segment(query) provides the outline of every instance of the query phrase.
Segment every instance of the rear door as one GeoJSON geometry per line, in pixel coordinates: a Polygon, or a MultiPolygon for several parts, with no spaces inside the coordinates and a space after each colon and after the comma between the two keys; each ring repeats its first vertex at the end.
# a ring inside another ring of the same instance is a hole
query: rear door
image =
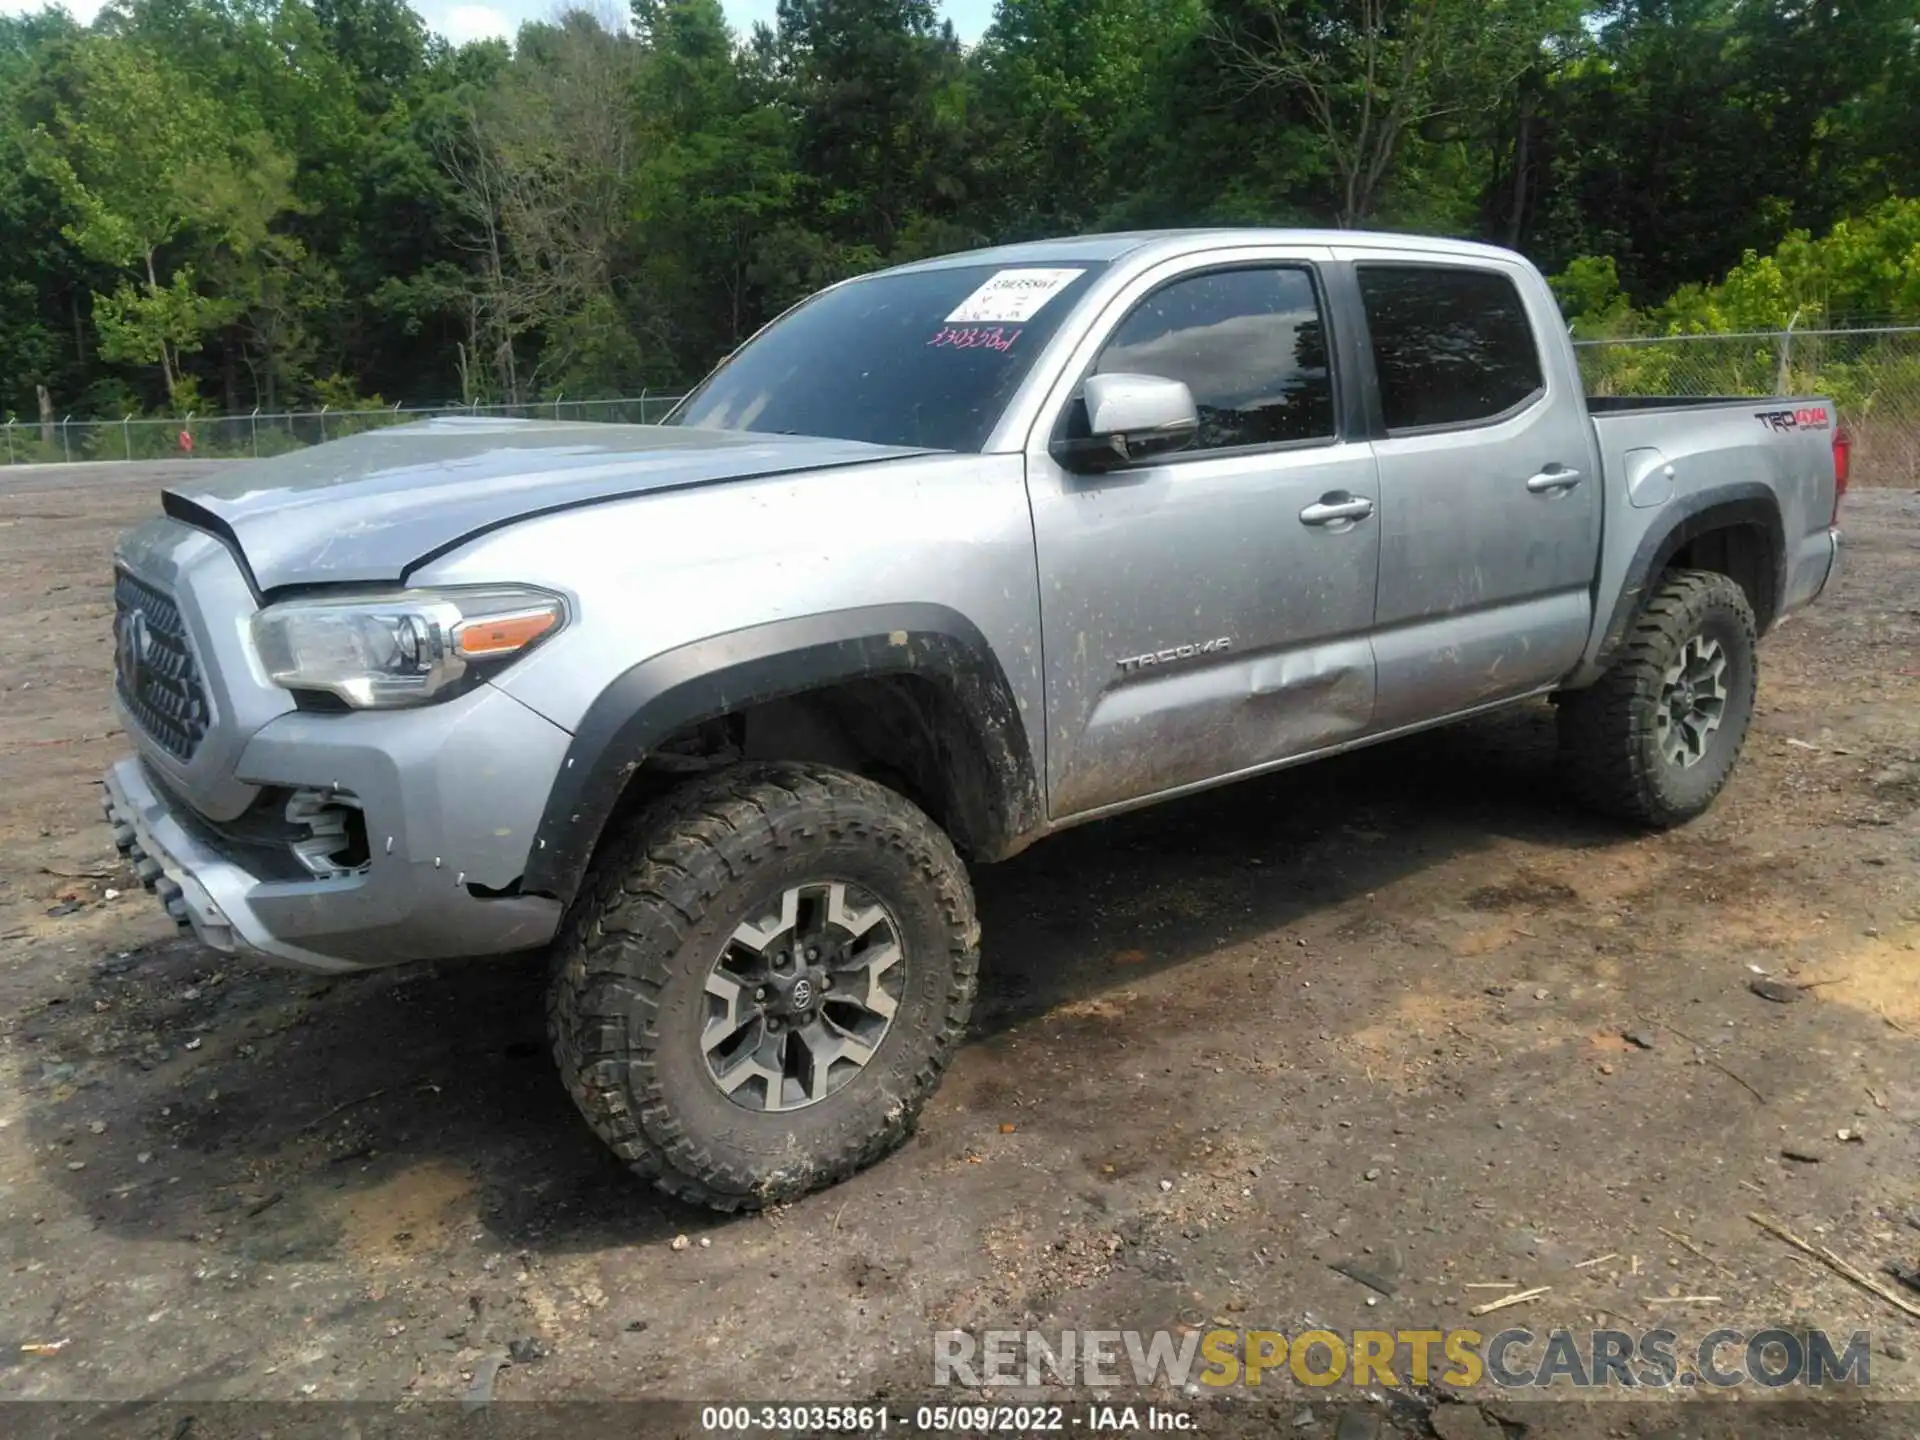
{"type": "Polygon", "coordinates": [[[1341,337],[1332,333],[1320,266],[1326,250],[1260,249],[1179,259],[1145,273],[1112,299],[1079,347],[1031,433],[1026,456],[1037,550],[1047,695],[1050,810],[1058,820],[1246,771],[1364,733],[1373,711],[1374,667],[1369,641],[1379,557],[1374,460],[1342,410],[1333,357],[1341,337]],[[1055,427],[1072,425],[1081,383],[1094,372],[1145,373],[1184,381],[1197,400],[1202,430],[1188,451],[1111,473],[1087,476],[1062,469],[1048,453],[1055,427]]]}
{"type": "Polygon", "coordinates": [[[1590,632],[1592,587],[1599,547],[1602,489],[1579,383],[1564,349],[1543,344],[1525,297],[1538,284],[1523,266],[1480,257],[1450,263],[1355,247],[1340,254],[1353,262],[1377,387],[1381,557],[1374,637],[1379,692],[1372,728],[1384,731],[1535,691],[1565,676],[1577,663],[1590,632]]]}

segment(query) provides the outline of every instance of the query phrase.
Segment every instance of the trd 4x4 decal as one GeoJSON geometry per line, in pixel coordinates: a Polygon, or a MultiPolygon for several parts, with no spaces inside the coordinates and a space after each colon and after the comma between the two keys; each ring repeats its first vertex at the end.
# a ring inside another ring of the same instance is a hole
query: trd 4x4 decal
{"type": "Polygon", "coordinates": [[[1830,428],[1829,411],[1823,407],[1789,410],[1756,412],[1756,418],[1775,431],[1788,432],[1806,429],[1822,430],[1830,428]]]}

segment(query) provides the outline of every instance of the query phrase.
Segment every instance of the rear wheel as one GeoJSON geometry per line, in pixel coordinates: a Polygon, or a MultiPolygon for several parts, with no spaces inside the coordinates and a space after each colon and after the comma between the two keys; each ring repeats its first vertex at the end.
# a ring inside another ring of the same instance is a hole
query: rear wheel
{"type": "Polygon", "coordinates": [[[1757,686],[1756,623],[1745,593],[1728,576],[1706,571],[1672,571],[1636,620],[1612,666],[1592,688],[1563,696],[1557,710],[1563,770],[1573,791],[1598,810],[1635,823],[1665,828],[1695,818],[1709,808],[1732,773],[1751,721],[1757,686]]]}
{"type": "Polygon", "coordinates": [[[888,1152],[908,1135],[963,1034],[974,994],[978,933],[967,876],[945,835],[909,801],[872,781],[813,764],[741,766],[690,784],[659,801],[608,842],[556,948],[548,1009],[550,1038],[565,1082],[592,1128],[642,1176],[683,1199],[725,1210],[758,1208],[840,1180],[888,1152]]]}

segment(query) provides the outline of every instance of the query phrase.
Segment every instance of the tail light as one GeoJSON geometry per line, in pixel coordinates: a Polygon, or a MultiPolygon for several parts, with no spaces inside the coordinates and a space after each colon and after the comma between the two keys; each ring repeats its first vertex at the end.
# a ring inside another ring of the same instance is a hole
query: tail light
{"type": "Polygon", "coordinates": [[[1837,525],[1839,509],[1849,484],[1852,441],[1844,428],[1836,424],[1832,446],[1834,473],[1834,499],[1830,525],[1837,525]]]}

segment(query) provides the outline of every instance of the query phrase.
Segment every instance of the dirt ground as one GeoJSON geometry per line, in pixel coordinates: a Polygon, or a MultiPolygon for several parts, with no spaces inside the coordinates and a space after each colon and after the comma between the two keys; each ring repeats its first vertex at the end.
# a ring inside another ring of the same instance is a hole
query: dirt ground
{"type": "MultiPolygon", "coordinates": [[[[490,1373],[498,1399],[836,1399],[929,1395],[935,1329],[1533,1327],[1872,1331],[1872,1397],[1920,1397],[1916,1322],[1753,1224],[1757,1210],[1920,1303],[1884,1270],[1920,1259],[1920,492],[1869,490],[1848,499],[1846,569],[1824,600],[1764,644],[1760,710],[1741,770],[1712,814],[1681,832],[1640,838],[1582,817],[1554,789],[1548,709],[1524,710],[1063,835],[977,877],[986,969],[975,1033],[907,1149],[851,1182],[770,1215],[726,1220],[672,1204],[629,1178],[578,1122],[545,1056],[537,965],[479,962],[329,981],[222,959],[181,938],[117,862],[99,815],[95,777],[124,747],[109,710],[109,555],[116,531],[153,511],[166,465],[0,471],[0,1284],[0,1398],[81,1400],[462,1400],[490,1373]],[[1503,1313],[1470,1319],[1501,1282],[1550,1290],[1503,1313]],[[1783,1004],[1750,989],[1761,972],[1794,988],[1783,1004]],[[1354,1258],[1386,1294],[1329,1267],[1354,1258]]],[[[1523,1397],[1441,1417],[1420,1404],[1340,1422],[1328,1392],[1270,1387],[1212,1424],[1287,1435],[1503,1432],[1752,1435],[1752,1391],[1719,1405],[1616,1402],[1542,1428],[1523,1397]]],[[[1912,1435],[1920,1410],[1855,1397],[1792,1433],[1912,1435]]]]}

